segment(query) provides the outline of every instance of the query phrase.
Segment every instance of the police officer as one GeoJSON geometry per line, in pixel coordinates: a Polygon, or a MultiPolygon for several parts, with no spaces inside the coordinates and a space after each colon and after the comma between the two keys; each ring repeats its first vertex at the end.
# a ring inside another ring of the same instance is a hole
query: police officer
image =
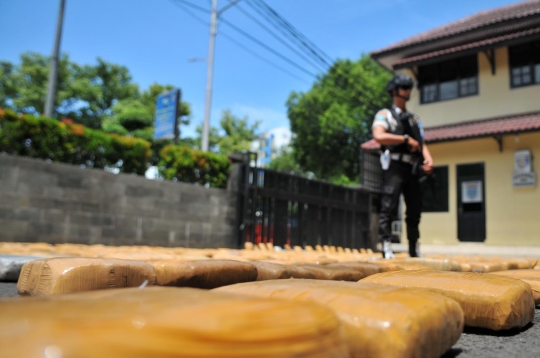
{"type": "Polygon", "coordinates": [[[406,103],[409,99],[414,83],[410,76],[399,74],[390,79],[386,89],[393,98],[393,104],[391,108],[381,110],[376,114],[372,128],[373,138],[382,146],[381,163],[383,167],[383,180],[381,192],[381,207],[379,221],[379,239],[383,245],[383,258],[394,258],[391,243],[392,233],[391,228],[392,218],[397,212],[400,194],[403,194],[406,206],[406,214],[407,236],[409,244],[409,256],[414,257],[420,256],[418,241],[420,236],[418,228],[422,209],[422,193],[420,179],[420,168],[428,175],[432,173],[433,167],[433,161],[429,151],[423,139],[424,135],[421,123],[418,116],[406,111],[406,103]]]}

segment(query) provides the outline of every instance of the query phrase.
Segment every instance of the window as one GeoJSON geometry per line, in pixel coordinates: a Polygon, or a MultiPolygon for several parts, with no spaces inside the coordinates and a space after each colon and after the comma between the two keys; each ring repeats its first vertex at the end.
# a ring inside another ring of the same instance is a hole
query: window
{"type": "Polygon", "coordinates": [[[537,84],[540,84],[540,41],[537,41],[509,47],[510,74],[511,76],[511,87],[519,87],[537,84]]]}
{"type": "Polygon", "coordinates": [[[429,103],[474,95],[478,94],[478,71],[477,54],[465,57],[430,65],[420,66],[418,70],[418,76],[421,95],[421,103],[429,103]]]}
{"type": "Polygon", "coordinates": [[[438,167],[434,167],[435,181],[433,185],[427,181],[423,182],[423,212],[448,212],[448,166],[440,166],[438,167]]]}

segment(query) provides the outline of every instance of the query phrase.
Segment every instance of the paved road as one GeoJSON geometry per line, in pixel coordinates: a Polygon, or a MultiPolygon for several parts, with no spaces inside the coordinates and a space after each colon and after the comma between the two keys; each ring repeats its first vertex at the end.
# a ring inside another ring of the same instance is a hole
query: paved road
{"type": "MultiPolygon", "coordinates": [[[[507,358],[511,357],[528,358],[535,358],[540,357],[540,307],[538,305],[533,323],[521,330],[509,331],[501,333],[494,333],[490,331],[484,330],[466,328],[460,339],[453,348],[446,353],[442,358],[507,358]]],[[[18,296],[15,283],[0,283],[0,297],[18,296]]]]}

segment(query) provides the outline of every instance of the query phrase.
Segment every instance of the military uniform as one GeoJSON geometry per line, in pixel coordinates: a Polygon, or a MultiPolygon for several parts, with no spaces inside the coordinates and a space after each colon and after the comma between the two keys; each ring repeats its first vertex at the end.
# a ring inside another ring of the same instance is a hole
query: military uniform
{"type": "MultiPolygon", "coordinates": [[[[419,167],[421,163],[421,153],[411,153],[406,143],[396,145],[382,146],[382,152],[388,154],[389,167],[383,171],[383,181],[381,189],[381,206],[379,220],[379,240],[389,246],[392,236],[391,225],[399,204],[400,194],[403,194],[406,206],[406,221],[407,238],[409,242],[409,251],[412,256],[417,256],[417,242],[420,236],[418,228],[421,216],[422,206],[422,191],[419,179],[419,167]]],[[[422,125],[418,116],[407,112],[402,112],[400,108],[393,106],[389,109],[380,110],[376,115],[372,127],[381,126],[389,133],[399,135],[407,135],[422,143],[424,136],[422,125]]]]}

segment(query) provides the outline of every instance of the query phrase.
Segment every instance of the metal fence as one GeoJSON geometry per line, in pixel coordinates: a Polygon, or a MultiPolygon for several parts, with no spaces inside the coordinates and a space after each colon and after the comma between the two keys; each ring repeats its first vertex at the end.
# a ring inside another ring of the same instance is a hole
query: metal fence
{"type": "Polygon", "coordinates": [[[362,150],[360,159],[361,167],[360,177],[361,183],[363,188],[374,193],[380,193],[381,188],[382,176],[382,172],[379,153],[378,151],[374,151],[362,150]]]}
{"type": "Polygon", "coordinates": [[[239,242],[241,248],[245,242],[262,243],[269,243],[282,247],[286,244],[302,246],[331,245],[352,248],[370,248],[369,226],[370,228],[371,193],[365,189],[349,188],[266,169],[251,167],[244,164],[242,170],[239,201],[240,229],[239,242]]]}

